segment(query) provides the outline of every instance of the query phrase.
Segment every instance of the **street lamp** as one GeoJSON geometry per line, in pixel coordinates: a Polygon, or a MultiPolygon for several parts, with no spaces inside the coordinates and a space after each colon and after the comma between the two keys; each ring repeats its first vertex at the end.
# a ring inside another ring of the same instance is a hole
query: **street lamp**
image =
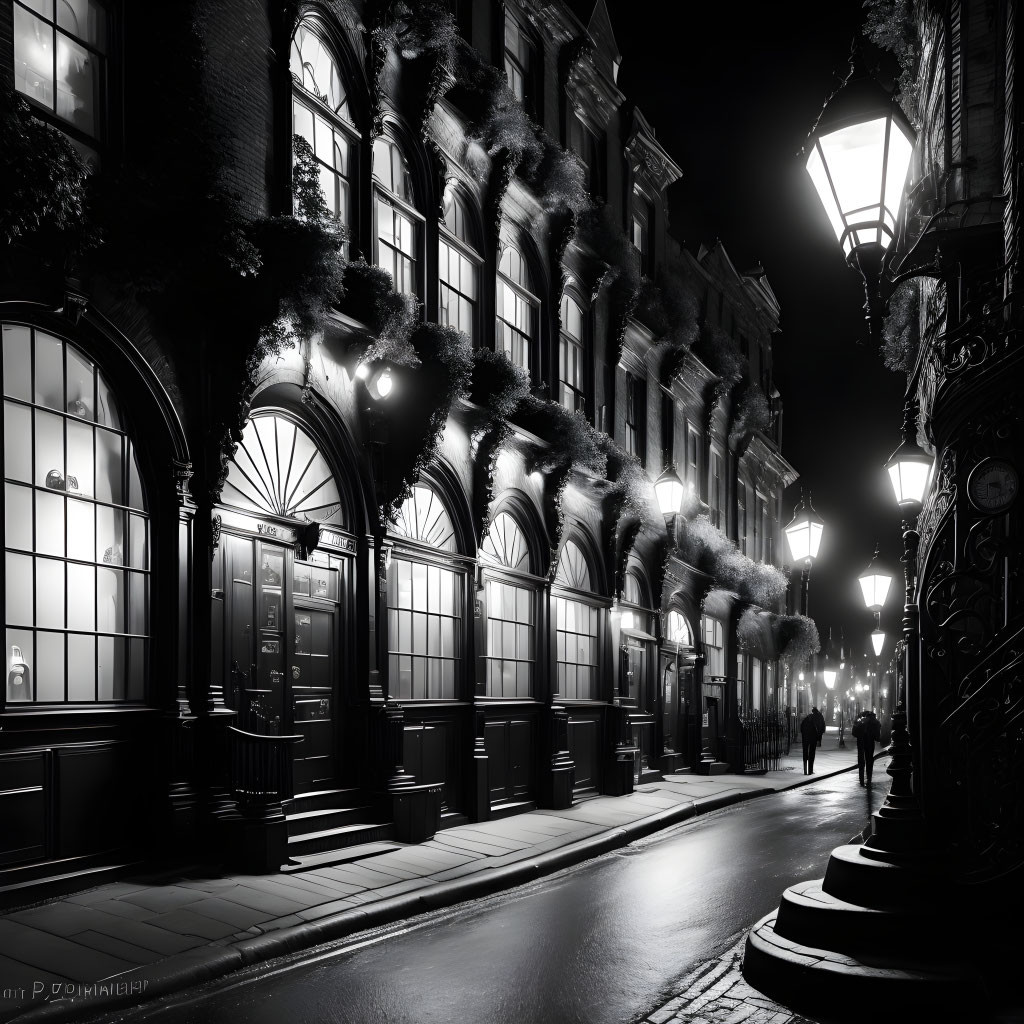
{"type": "Polygon", "coordinates": [[[872,644],[876,658],[879,657],[883,648],[885,640],[885,632],[877,629],[871,633],[871,638],[872,644]]]}
{"type": "Polygon", "coordinates": [[[895,234],[897,216],[915,142],[915,133],[895,99],[873,77],[857,70],[851,58],[850,71],[839,90],[828,100],[805,146],[807,170],[850,265],[859,270],[864,279],[866,295],[865,308],[872,338],[880,338],[884,298],[880,291],[886,253],[895,234]]]}
{"type": "Polygon", "coordinates": [[[824,521],[814,508],[808,495],[806,507],[802,496],[795,509],[793,519],[784,529],[794,563],[803,563],[801,590],[801,613],[807,616],[809,605],[809,582],[811,567],[818,554],[824,530],[824,521]]]}
{"type": "Polygon", "coordinates": [[[658,477],[654,485],[655,497],[662,515],[668,517],[678,513],[682,504],[685,488],[674,468],[671,464],[658,477]]]}

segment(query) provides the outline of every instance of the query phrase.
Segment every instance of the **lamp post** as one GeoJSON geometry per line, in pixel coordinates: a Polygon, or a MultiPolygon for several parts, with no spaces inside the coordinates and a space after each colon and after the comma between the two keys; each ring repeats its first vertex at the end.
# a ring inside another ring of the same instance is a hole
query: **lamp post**
{"type": "Polygon", "coordinates": [[[801,595],[800,608],[801,614],[809,615],[809,582],[812,565],[818,554],[824,530],[824,519],[814,510],[809,494],[805,505],[802,495],[794,511],[794,518],[784,529],[794,563],[802,563],[801,595]]]}
{"type": "MultiPolygon", "coordinates": [[[[865,312],[871,339],[877,346],[888,299],[901,281],[920,276],[939,276],[938,266],[916,267],[898,276],[890,273],[890,251],[916,136],[898,103],[875,79],[856,68],[852,57],[848,76],[826,104],[805,145],[806,168],[849,264],[862,275],[865,288],[865,312]]],[[[919,537],[913,528],[928,482],[931,459],[916,444],[916,372],[908,383],[903,442],[887,465],[900,506],[905,513],[903,528],[906,599],[903,623],[908,691],[916,677],[915,640],[918,626],[915,599],[915,567],[919,537]]],[[[893,720],[892,762],[887,770],[894,780],[889,796],[912,801],[914,789],[910,780],[914,770],[907,724],[907,706],[898,694],[893,720]]]]}

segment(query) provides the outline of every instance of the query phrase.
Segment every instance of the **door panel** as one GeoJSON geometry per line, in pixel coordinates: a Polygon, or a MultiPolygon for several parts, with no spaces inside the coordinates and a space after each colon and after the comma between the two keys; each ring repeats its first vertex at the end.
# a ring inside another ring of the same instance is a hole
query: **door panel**
{"type": "Polygon", "coordinates": [[[294,748],[295,785],[297,791],[321,787],[336,776],[334,696],[331,683],[334,675],[335,655],[336,611],[307,607],[298,597],[293,615],[294,637],[289,680],[292,704],[293,732],[303,736],[303,741],[294,748]]]}
{"type": "Polygon", "coordinates": [[[570,718],[568,725],[568,740],[570,754],[575,764],[575,792],[596,788],[599,784],[599,752],[600,732],[598,720],[591,718],[570,718]]]}

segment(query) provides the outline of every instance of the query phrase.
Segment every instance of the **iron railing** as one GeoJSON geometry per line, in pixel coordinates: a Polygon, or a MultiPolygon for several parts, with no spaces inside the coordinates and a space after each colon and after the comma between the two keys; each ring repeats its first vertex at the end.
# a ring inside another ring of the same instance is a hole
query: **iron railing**
{"type": "Polygon", "coordinates": [[[786,712],[774,707],[763,709],[748,709],[740,712],[739,719],[743,771],[749,773],[781,770],[781,758],[790,752],[789,725],[786,712]]]}
{"type": "Polygon", "coordinates": [[[248,732],[231,725],[229,729],[231,747],[230,758],[230,782],[232,794],[243,812],[264,812],[280,808],[281,802],[293,798],[292,745],[303,740],[302,735],[271,735],[248,732]]]}

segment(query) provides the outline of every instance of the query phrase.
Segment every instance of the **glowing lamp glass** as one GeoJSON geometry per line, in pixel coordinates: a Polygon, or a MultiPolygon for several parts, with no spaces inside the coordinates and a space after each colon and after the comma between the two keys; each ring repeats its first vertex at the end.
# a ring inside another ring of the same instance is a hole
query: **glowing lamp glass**
{"type": "Polygon", "coordinates": [[[884,645],[885,639],[885,633],[882,631],[875,631],[871,633],[871,639],[874,651],[876,657],[880,655],[884,645]]]}

